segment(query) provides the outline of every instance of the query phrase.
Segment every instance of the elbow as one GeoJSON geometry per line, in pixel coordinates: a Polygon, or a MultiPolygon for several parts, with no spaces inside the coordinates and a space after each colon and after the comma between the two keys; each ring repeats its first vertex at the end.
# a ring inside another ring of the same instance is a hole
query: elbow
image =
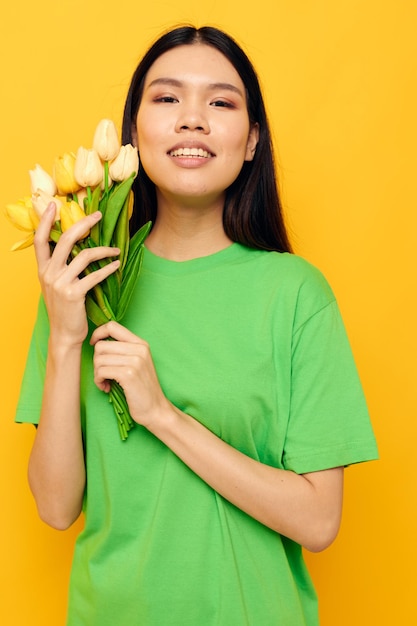
{"type": "Polygon", "coordinates": [[[82,495],[72,499],[66,499],[61,496],[61,489],[58,493],[56,490],[49,492],[37,489],[33,482],[29,480],[31,491],[36,504],[38,515],[42,522],[57,530],[67,530],[77,520],[81,513],[82,509],[82,495]]]}
{"type": "Polygon", "coordinates": [[[75,522],[78,518],[82,510],[71,512],[62,511],[51,509],[45,509],[38,505],[37,508],[39,517],[43,522],[52,528],[59,531],[64,531],[70,528],[75,522]]]}
{"type": "Polygon", "coordinates": [[[77,490],[73,490],[68,494],[66,489],[60,484],[45,484],[37,479],[29,470],[28,477],[29,486],[35,501],[39,518],[47,525],[57,530],[64,531],[71,527],[81,514],[82,508],[84,489],[84,485],[82,483],[77,490]]]}
{"type": "Polygon", "coordinates": [[[340,526],[340,519],[328,519],[317,523],[314,533],[312,531],[302,544],[304,548],[310,552],[315,553],[321,552],[327,549],[335,540],[338,534],[340,526]]]}

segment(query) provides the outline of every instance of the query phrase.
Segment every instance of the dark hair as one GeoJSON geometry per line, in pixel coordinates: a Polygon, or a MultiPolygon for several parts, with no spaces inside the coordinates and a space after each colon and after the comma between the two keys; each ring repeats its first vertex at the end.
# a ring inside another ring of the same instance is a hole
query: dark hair
{"type": "MultiPolygon", "coordinates": [[[[259,139],[253,161],[245,161],[237,178],[226,191],[223,219],[224,230],[231,240],[253,248],[280,251],[292,251],[284,222],[278,193],[270,130],[258,78],[250,60],[236,42],[229,36],[217,28],[211,27],[196,28],[192,26],[181,26],[164,34],[152,45],[139,64],[132,78],[125,105],[122,130],[122,143],[133,143],[133,133],[142,96],[145,79],[148,71],[154,62],[164,53],[178,46],[200,43],[214,47],[228,59],[237,71],[246,89],[248,114],[251,123],[259,124],[259,139]]],[[[148,220],[155,222],[157,207],[155,186],[141,166],[133,187],[135,198],[134,210],[131,221],[132,233],[148,220]]]]}

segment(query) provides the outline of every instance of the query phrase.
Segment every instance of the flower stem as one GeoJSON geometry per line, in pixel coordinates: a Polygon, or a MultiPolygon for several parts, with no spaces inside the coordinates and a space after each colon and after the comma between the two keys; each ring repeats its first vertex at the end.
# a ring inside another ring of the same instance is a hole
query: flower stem
{"type": "Polygon", "coordinates": [[[109,394],[109,400],[112,404],[116,415],[119,431],[122,441],[126,440],[128,436],[128,432],[135,426],[135,422],[130,415],[126,399],[122,388],[114,379],[111,383],[111,388],[109,394]]]}
{"type": "Polygon", "coordinates": [[[109,185],[109,163],[110,162],[106,161],[104,163],[104,193],[106,194],[108,193],[109,185]]]}

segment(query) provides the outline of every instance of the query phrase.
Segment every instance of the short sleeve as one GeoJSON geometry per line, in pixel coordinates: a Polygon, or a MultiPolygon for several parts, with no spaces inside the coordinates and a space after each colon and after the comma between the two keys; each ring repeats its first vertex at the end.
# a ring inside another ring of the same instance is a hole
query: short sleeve
{"type": "Polygon", "coordinates": [[[378,458],[377,448],[364,395],[342,319],[336,301],[332,299],[295,329],[293,337],[290,412],[285,443],[283,461],[286,468],[299,473],[312,472],[378,458]]]}
{"type": "Polygon", "coordinates": [[[15,421],[19,423],[27,423],[38,424],[41,410],[47,356],[49,333],[49,324],[47,312],[43,299],[41,298],[39,303],[37,317],[31,339],[25,370],[22,380],[19,398],[15,417],[15,421]]]}

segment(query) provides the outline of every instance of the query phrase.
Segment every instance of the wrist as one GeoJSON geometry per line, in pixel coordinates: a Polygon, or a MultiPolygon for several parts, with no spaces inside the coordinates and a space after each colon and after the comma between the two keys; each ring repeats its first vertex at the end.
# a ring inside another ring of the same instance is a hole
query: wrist
{"type": "Polygon", "coordinates": [[[48,343],[48,355],[58,360],[70,357],[71,355],[80,356],[83,342],[76,341],[70,336],[51,331],[48,343]]]}
{"type": "Polygon", "coordinates": [[[167,400],[165,402],[148,422],[144,424],[148,430],[160,440],[166,443],[178,432],[179,425],[182,418],[185,414],[182,412],[170,402],[167,400]]]}

